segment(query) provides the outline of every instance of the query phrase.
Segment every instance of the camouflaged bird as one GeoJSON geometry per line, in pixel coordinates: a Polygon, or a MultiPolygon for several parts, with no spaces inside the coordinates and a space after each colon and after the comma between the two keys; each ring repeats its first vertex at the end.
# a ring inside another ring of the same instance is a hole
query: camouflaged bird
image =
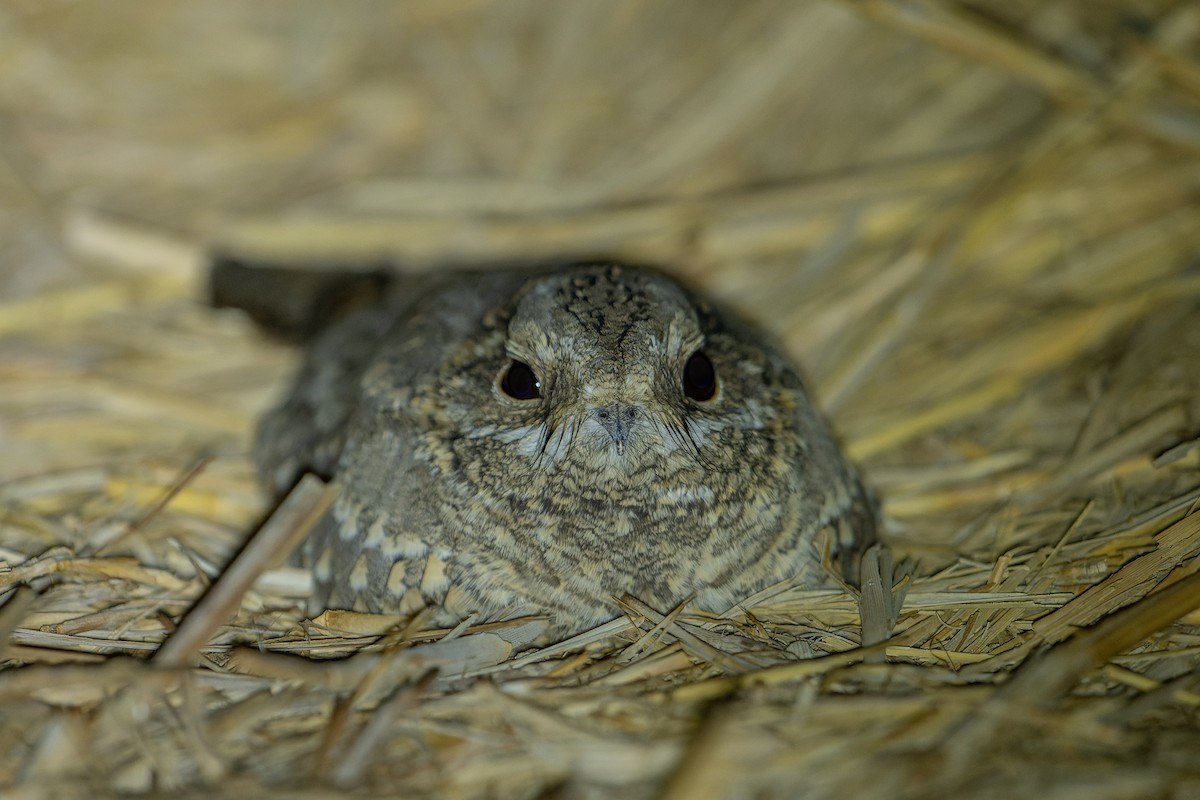
{"type": "Polygon", "coordinates": [[[312,611],[325,607],[408,614],[429,606],[438,625],[473,616],[481,622],[529,614],[549,614],[554,635],[569,635],[618,616],[614,598],[629,593],[664,612],[684,601],[718,614],[772,584],[800,579],[810,585],[822,583],[822,530],[853,583],[857,556],[874,537],[874,505],[807,396],[794,367],[764,336],[659,272],[608,263],[540,270],[511,269],[403,279],[317,336],[287,400],[264,418],[257,440],[257,462],[276,490],[285,491],[306,469],[333,479],[340,492],[332,513],[302,549],[320,590],[312,611]]]}

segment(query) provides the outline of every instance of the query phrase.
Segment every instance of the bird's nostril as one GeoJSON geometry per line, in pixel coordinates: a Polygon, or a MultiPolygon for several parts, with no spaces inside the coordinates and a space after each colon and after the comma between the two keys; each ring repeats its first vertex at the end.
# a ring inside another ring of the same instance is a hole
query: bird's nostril
{"type": "Polygon", "coordinates": [[[634,405],[615,405],[602,407],[595,410],[595,416],[598,421],[606,425],[612,424],[627,425],[636,421],[639,415],[639,408],[634,405]]]}

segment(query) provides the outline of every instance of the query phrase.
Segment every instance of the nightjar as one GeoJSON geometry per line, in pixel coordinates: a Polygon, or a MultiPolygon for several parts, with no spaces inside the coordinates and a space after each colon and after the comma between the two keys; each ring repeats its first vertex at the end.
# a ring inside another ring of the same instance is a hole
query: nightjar
{"type": "MultiPolygon", "coordinates": [[[[314,573],[319,590],[311,611],[326,607],[409,614],[428,607],[439,625],[474,615],[479,622],[529,614],[548,614],[554,635],[567,636],[618,616],[615,598],[628,592],[663,612],[684,601],[718,614],[774,583],[798,580],[814,586],[823,582],[821,541],[830,545],[847,581],[856,582],[858,554],[874,539],[875,506],[806,393],[795,368],[767,336],[656,270],[607,263],[449,272],[418,277],[374,274],[366,297],[314,334],[302,369],[282,404],[264,416],[257,438],[255,458],[275,492],[284,492],[307,470],[332,480],[340,491],[333,509],[302,548],[301,559],[314,573]]],[[[245,270],[232,262],[214,272],[218,293],[241,280],[245,270]]],[[[311,308],[295,315],[310,326],[311,308]]],[[[241,293],[262,291],[242,282],[241,293]]]]}

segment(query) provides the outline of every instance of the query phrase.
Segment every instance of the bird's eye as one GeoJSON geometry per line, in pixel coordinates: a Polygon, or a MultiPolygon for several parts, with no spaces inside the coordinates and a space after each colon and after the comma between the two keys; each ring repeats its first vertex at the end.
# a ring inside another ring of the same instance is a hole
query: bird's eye
{"type": "Polygon", "coordinates": [[[717,382],[714,367],[710,360],[704,353],[697,351],[688,360],[683,371],[683,386],[685,394],[690,398],[697,401],[706,401],[711,399],[716,393],[717,382]]]}
{"type": "Polygon", "coordinates": [[[541,394],[541,382],[530,366],[522,362],[514,360],[509,366],[500,381],[500,388],[509,396],[518,400],[529,400],[539,398],[541,394]]]}

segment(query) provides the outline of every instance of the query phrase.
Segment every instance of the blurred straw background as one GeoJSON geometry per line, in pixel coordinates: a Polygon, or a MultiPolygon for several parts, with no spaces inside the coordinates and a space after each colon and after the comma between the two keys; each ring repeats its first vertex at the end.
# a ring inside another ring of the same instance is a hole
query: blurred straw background
{"type": "Polygon", "coordinates": [[[0,602],[0,793],[12,798],[142,796],[368,797],[1191,797],[1200,794],[1200,324],[1200,4],[1175,0],[888,0],[295,2],[8,2],[0,6],[0,602]],[[616,636],[505,658],[529,636],[522,621],[431,645],[396,620],[355,614],[304,620],[305,576],[264,562],[250,590],[232,589],[226,610],[181,618],[267,512],[245,452],[256,416],[280,389],[297,357],[234,312],[206,309],[202,285],[210,252],[353,266],[385,259],[408,271],[499,259],[603,254],[662,263],[776,331],[800,360],[847,444],[885,500],[888,543],[918,566],[875,610],[897,618],[888,644],[859,649],[859,607],[848,593],[781,592],[723,620],[631,607],[616,636]],[[197,643],[147,658],[171,635],[197,643]]]}

